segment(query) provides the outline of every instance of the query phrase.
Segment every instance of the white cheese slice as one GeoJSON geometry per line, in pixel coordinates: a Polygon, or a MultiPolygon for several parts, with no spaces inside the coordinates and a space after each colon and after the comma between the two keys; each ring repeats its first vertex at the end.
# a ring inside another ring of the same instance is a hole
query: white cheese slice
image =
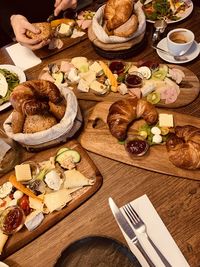
{"type": "Polygon", "coordinates": [[[94,180],[86,178],[84,175],[77,170],[75,169],[71,169],[73,170],[68,170],[64,172],[65,178],[64,184],[64,188],[71,188],[80,187],[88,185],[92,185],[94,184],[94,180]]]}
{"type": "Polygon", "coordinates": [[[36,210],[32,212],[26,217],[25,224],[25,225],[29,231],[31,231],[38,227],[41,223],[43,221],[44,217],[43,213],[40,211],[36,210]]]}
{"type": "Polygon", "coordinates": [[[8,84],[6,80],[6,79],[2,73],[0,73],[0,96],[5,97],[7,93],[8,89],[8,84]]]}
{"type": "Polygon", "coordinates": [[[92,70],[88,70],[90,71],[80,73],[79,76],[86,81],[89,86],[93,81],[97,80],[96,79],[96,73],[92,70]]]}
{"type": "Polygon", "coordinates": [[[173,115],[171,114],[159,114],[159,126],[162,127],[173,127],[174,125],[173,119],[173,115]]]}
{"type": "Polygon", "coordinates": [[[96,81],[94,81],[90,84],[90,88],[98,93],[103,94],[106,92],[106,86],[103,84],[95,80],[96,81]]]}
{"type": "Polygon", "coordinates": [[[72,199],[71,195],[68,194],[67,189],[61,189],[61,190],[51,193],[44,195],[44,203],[47,207],[50,212],[54,212],[53,211],[61,208],[65,206],[68,202],[72,200],[72,199]]]}
{"type": "Polygon", "coordinates": [[[92,65],[89,66],[89,69],[93,71],[98,75],[103,71],[102,67],[101,66],[98,62],[95,61],[92,65]]]}
{"type": "Polygon", "coordinates": [[[3,248],[8,238],[7,234],[6,236],[0,229],[0,256],[3,250],[3,248]]]}
{"type": "Polygon", "coordinates": [[[44,203],[34,198],[29,197],[29,204],[30,208],[35,209],[33,210],[43,211],[44,203]]]}
{"type": "Polygon", "coordinates": [[[32,179],[31,170],[30,165],[28,164],[22,164],[20,165],[16,165],[15,168],[15,172],[17,181],[21,181],[20,182],[24,181],[28,181],[32,179]]]}
{"type": "Polygon", "coordinates": [[[141,89],[142,96],[144,97],[146,96],[155,90],[155,85],[154,81],[146,80],[144,83],[144,84],[141,89]]]}
{"type": "Polygon", "coordinates": [[[62,180],[60,177],[60,176],[56,170],[51,170],[53,171],[48,172],[45,177],[45,181],[49,188],[50,188],[54,190],[59,190],[63,181],[62,180]]]}
{"type": "Polygon", "coordinates": [[[85,80],[81,79],[80,80],[78,84],[77,89],[82,92],[88,92],[89,90],[89,86],[87,82],[85,80]]]}

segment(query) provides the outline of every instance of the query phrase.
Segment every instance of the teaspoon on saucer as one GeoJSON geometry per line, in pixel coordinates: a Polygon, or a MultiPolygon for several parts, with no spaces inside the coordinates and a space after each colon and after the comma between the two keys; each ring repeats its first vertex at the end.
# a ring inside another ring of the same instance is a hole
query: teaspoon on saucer
{"type": "Polygon", "coordinates": [[[182,54],[185,54],[185,51],[181,51],[179,55],[177,56],[173,56],[170,52],[160,48],[156,46],[153,46],[152,44],[152,48],[156,50],[158,50],[173,57],[175,59],[173,60],[180,61],[185,61],[189,59],[185,56],[182,54]]]}

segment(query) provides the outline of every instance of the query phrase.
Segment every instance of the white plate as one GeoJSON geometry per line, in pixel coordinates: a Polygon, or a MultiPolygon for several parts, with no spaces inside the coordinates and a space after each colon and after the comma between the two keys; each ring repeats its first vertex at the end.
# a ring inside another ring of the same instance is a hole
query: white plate
{"type": "MultiPolygon", "coordinates": [[[[15,73],[18,75],[20,82],[21,83],[26,81],[26,77],[24,72],[20,68],[15,66],[16,65],[12,65],[4,64],[5,65],[0,65],[0,69],[5,69],[15,73]]],[[[11,103],[10,102],[6,102],[1,105],[0,106],[0,111],[1,111],[5,109],[11,105],[11,103]]]]}
{"type": "MultiPolygon", "coordinates": [[[[158,55],[164,60],[170,63],[181,64],[189,62],[196,58],[199,55],[200,51],[200,44],[198,44],[195,40],[192,46],[184,56],[185,56],[189,59],[182,61],[176,61],[173,56],[169,55],[158,50],[156,50],[158,55]]],[[[157,45],[157,47],[165,50],[168,51],[167,42],[167,38],[163,38],[157,45]]]]}
{"type": "MultiPolygon", "coordinates": [[[[171,24],[182,21],[183,20],[186,18],[192,13],[193,9],[193,3],[191,0],[190,6],[183,12],[182,13],[178,13],[177,16],[180,17],[178,20],[171,20],[167,18],[164,20],[169,24],[171,24]]],[[[150,20],[146,20],[148,21],[146,22],[155,23],[155,21],[150,20]]]]}

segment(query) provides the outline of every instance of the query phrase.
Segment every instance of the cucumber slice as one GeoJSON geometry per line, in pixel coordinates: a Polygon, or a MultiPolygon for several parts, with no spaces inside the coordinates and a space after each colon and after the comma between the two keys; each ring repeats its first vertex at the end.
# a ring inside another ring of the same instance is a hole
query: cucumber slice
{"type": "Polygon", "coordinates": [[[71,158],[72,158],[72,159],[74,163],[78,163],[79,162],[81,158],[80,154],[77,151],[73,150],[69,150],[71,149],[67,150],[63,152],[56,156],[56,162],[60,163],[62,166],[62,164],[66,159],[71,158]]]}
{"type": "Polygon", "coordinates": [[[59,149],[56,155],[57,156],[62,153],[69,150],[70,149],[66,147],[62,147],[64,148],[59,149]]]}
{"type": "Polygon", "coordinates": [[[156,103],[160,102],[161,98],[160,97],[160,93],[153,91],[155,92],[153,92],[148,95],[147,96],[147,101],[153,104],[158,104],[156,103]]]}
{"type": "Polygon", "coordinates": [[[164,66],[166,65],[163,65],[163,67],[161,67],[156,71],[152,74],[152,79],[159,80],[164,80],[166,77],[168,73],[168,66],[167,68],[165,67],[164,66]]]}
{"type": "Polygon", "coordinates": [[[57,72],[59,73],[52,73],[52,77],[54,78],[55,82],[55,84],[59,85],[60,83],[61,85],[64,79],[64,74],[61,72],[57,72]]]}

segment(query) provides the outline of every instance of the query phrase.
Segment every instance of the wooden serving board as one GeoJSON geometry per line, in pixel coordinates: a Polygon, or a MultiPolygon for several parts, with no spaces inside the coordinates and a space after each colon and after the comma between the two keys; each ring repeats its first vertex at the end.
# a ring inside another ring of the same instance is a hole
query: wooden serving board
{"type": "MultiPolygon", "coordinates": [[[[31,161],[40,162],[44,160],[48,160],[50,157],[55,155],[59,148],[63,147],[67,147],[75,150],[79,152],[81,156],[81,161],[77,165],[77,169],[87,177],[92,179],[95,178],[95,183],[91,186],[85,187],[79,191],[73,200],[66,205],[62,210],[54,212],[45,216],[45,218],[39,227],[34,230],[30,232],[24,227],[18,232],[10,237],[9,238],[3,250],[3,254],[0,257],[2,259],[8,256],[24,246],[40,235],[67,215],[79,206],[96,192],[102,185],[103,179],[99,171],[87,153],[77,141],[73,140],[64,145],[41,152],[28,159],[31,161]]],[[[8,177],[14,172],[11,172],[0,178],[0,184],[2,184],[8,180],[8,177]]]]}
{"type": "MultiPolygon", "coordinates": [[[[133,159],[129,156],[125,150],[124,145],[120,144],[116,138],[112,136],[106,123],[108,111],[111,104],[111,102],[102,102],[97,104],[94,108],[92,113],[89,118],[88,122],[81,136],[81,143],[84,148],[95,153],[130,165],[146,169],[152,171],[185,178],[197,180],[200,180],[200,169],[196,170],[186,170],[178,168],[171,163],[168,158],[168,154],[165,145],[155,145],[149,148],[148,153],[141,157],[137,157],[133,159]]],[[[200,118],[195,117],[174,112],[161,109],[162,110],[157,109],[159,113],[173,114],[174,120],[175,125],[183,126],[188,124],[196,126],[200,124],[200,118]]],[[[133,133],[134,128],[135,121],[128,130],[128,134],[133,133]]]]}
{"type": "Polygon", "coordinates": [[[49,48],[48,50],[48,46],[46,46],[40,49],[34,51],[34,52],[40,59],[44,59],[61,52],[62,51],[66,49],[79,43],[88,38],[87,34],[86,32],[83,36],[75,38],[65,37],[61,39],[63,43],[63,44],[62,48],[58,49],[58,48],[50,50],[49,48]]]}
{"type": "MultiPolygon", "coordinates": [[[[177,99],[174,103],[168,104],[163,103],[165,102],[160,102],[156,105],[159,107],[172,108],[176,108],[184,106],[189,104],[194,101],[197,97],[200,91],[200,85],[199,80],[195,74],[193,72],[186,68],[181,66],[171,64],[167,64],[170,68],[174,67],[181,70],[185,73],[185,77],[179,86],[180,86],[180,93],[177,99]]],[[[77,85],[73,85],[73,90],[78,99],[88,100],[95,101],[116,101],[116,100],[129,97],[128,93],[127,95],[122,95],[118,93],[111,92],[105,95],[98,95],[91,91],[87,92],[87,93],[77,90],[77,85]]],[[[71,59],[63,59],[52,62],[58,65],[60,65],[61,61],[71,61],[71,59]]],[[[46,67],[40,72],[39,76],[39,80],[41,78],[42,74],[46,71],[46,67]]],[[[130,63],[137,65],[135,61],[130,63]]],[[[109,63],[109,60],[104,62],[109,63]]]]}

